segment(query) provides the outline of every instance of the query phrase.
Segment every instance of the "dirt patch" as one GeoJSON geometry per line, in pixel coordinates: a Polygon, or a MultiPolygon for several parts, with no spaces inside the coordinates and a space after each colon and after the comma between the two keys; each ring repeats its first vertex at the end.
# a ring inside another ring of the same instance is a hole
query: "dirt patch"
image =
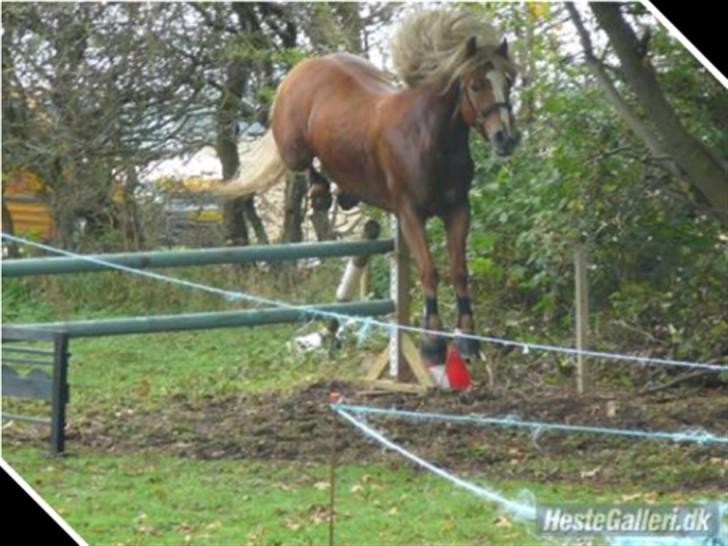
{"type": "MultiPolygon", "coordinates": [[[[74,443],[113,453],[148,450],[201,459],[250,458],[328,462],[331,449],[333,420],[326,401],[331,390],[341,393],[347,403],[461,414],[510,415],[523,419],[622,428],[675,431],[700,428],[718,435],[728,435],[728,392],[724,389],[686,393],[664,393],[642,397],[608,396],[576,398],[567,390],[549,387],[533,393],[500,392],[481,387],[467,393],[437,392],[426,396],[393,394],[362,396],[357,386],[345,383],[315,384],[285,396],[279,393],[247,394],[224,399],[192,401],[184,397],[174,397],[154,412],[138,412],[126,407],[111,415],[92,415],[72,420],[67,441],[72,452],[74,443]]],[[[581,433],[544,432],[536,435],[527,430],[427,422],[369,416],[367,421],[395,441],[430,460],[451,470],[500,478],[579,481],[622,484],[635,482],[664,490],[728,489],[728,449],[719,445],[706,446],[581,433]]],[[[341,463],[390,462],[400,461],[345,423],[340,423],[337,449],[341,463]]],[[[5,441],[20,439],[14,430],[5,441]]]]}

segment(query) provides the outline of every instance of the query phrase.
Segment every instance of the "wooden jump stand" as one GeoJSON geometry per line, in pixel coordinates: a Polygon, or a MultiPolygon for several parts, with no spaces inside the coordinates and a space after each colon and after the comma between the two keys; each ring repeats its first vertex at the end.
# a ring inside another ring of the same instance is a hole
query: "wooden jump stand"
{"type": "MultiPolygon", "coordinates": [[[[388,347],[375,359],[365,375],[364,380],[369,388],[411,393],[422,393],[437,386],[435,381],[410,335],[398,329],[391,328],[388,347]]],[[[395,302],[396,308],[392,323],[402,325],[410,325],[410,280],[411,258],[396,218],[391,216],[390,226],[395,243],[395,248],[390,258],[390,297],[395,302]]]]}

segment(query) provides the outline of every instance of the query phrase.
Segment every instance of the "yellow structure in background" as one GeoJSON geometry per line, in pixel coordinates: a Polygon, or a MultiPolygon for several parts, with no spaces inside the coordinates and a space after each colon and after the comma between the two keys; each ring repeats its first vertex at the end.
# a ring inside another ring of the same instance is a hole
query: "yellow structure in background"
{"type": "Polygon", "coordinates": [[[185,215],[187,220],[194,223],[222,223],[223,217],[220,195],[216,192],[220,185],[220,181],[201,177],[189,177],[181,180],[169,179],[162,179],[155,182],[156,189],[161,193],[174,197],[182,198],[189,203],[185,215]]]}
{"type": "MultiPolygon", "coordinates": [[[[154,190],[157,195],[163,196],[163,209],[166,220],[167,228],[179,234],[186,231],[195,230],[201,226],[221,225],[223,218],[221,200],[214,190],[219,182],[201,177],[191,177],[181,180],[167,179],[159,180],[154,183],[154,190]]],[[[56,233],[53,217],[45,194],[48,190],[41,178],[29,169],[22,168],[10,173],[5,173],[2,190],[3,204],[10,216],[15,233],[19,235],[27,235],[43,241],[52,241],[56,233]]],[[[112,195],[112,202],[121,207],[125,198],[121,185],[115,185],[112,195]]]]}
{"type": "Polygon", "coordinates": [[[12,220],[15,233],[20,235],[25,234],[47,241],[52,240],[54,235],[54,226],[50,209],[41,195],[44,189],[41,178],[27,168],[21,168],[9,175],[3,182],[3,200],[12,220]]]}

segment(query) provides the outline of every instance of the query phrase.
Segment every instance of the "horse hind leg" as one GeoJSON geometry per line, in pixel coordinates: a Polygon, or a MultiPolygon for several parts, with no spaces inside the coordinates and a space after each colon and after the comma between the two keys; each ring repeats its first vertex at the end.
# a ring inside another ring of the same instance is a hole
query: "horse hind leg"
{"type": "MultiPolygon", "coordinates": [[[[330,182],[326,177],[311,166],[308,173],[310,188],[310,196],[312,207],[315,211],[328,211],[332,203],[332,198],[330,182]]],[[[337,201],[340,207],[346,211],[351,210],[359,204],[360,200],[352,194],[344,192],[339,192],[337,196],[337,201]]]]}
{"type": "Polygon", "coordinates": [[[330,181],[320,173],[311,165],[308,170],[308,178],[310,187],[309,192],[312,207],[314,211],[324,212],[329,210],[333,201],[330,185],[330,181]]]}
{"type": "Polygon", "coordinates": [[[338,202],[340,207],[345,211],[351,210],[359,204],[360,200],[353,195],[345,192],[340,192],[337,197],[338,202]]]}

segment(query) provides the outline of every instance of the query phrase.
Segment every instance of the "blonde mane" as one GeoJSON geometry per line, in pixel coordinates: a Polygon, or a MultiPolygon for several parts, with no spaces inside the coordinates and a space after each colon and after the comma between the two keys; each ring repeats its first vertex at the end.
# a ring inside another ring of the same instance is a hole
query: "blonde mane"
{"type": "Polygon", "coordinates": [[[392,39],[391,48],[395,70],[402,81],[410,88],[425,84],[438,84],[443,86],[443,91],[464,74],[489,62],[493,63],[497,68],[510,73],[515,73],[515,65],[495,53],[502,40],[501,34],[484,15],[466,10],[436,10],[419,12],[405,19],[392,39]],[[468,57],[467,44],[471,38],[475,38],[476,51],[474,55],[468,57]]]}

